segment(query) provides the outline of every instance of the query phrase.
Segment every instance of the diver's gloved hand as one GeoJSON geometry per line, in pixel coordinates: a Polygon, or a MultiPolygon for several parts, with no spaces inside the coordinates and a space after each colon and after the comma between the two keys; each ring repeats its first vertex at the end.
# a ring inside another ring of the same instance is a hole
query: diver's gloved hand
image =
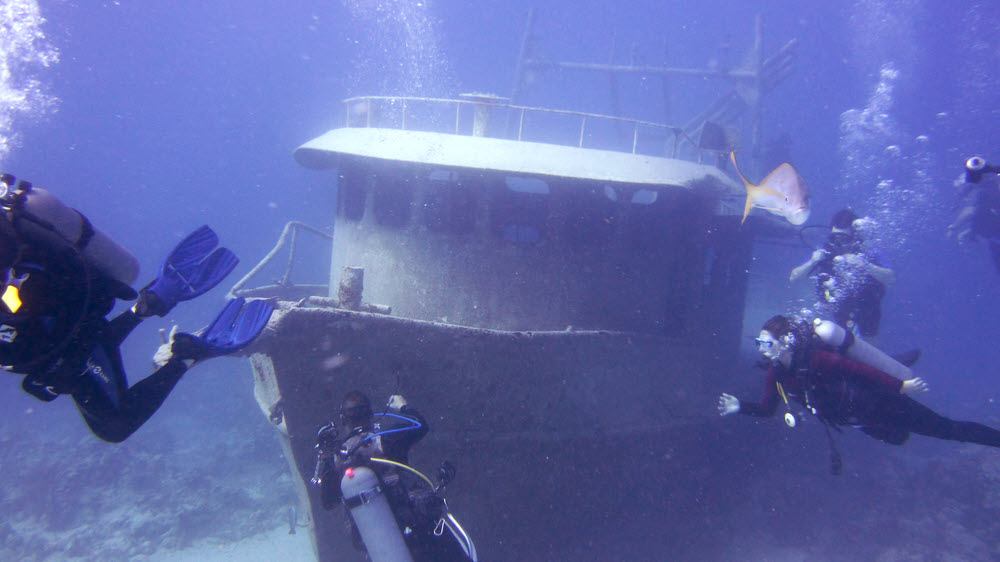
{"type": "Polygon", "coordinates": [[[175,247],[161,265],[156,279],[140,291],[138,300],[132,309],[137,315],[144,317],[155,315],[163,317],[179,302],[190,300],[205,293],[220,283],[238,264],[238,259],[228,248],[218,247],[219,239],[215,232],[208,226],[203,226],[190,234],[175,247]]]}
{"type": "Polygon", "coordinates": [[[739,412],[740,408],[740,403],[737,398],[724,392],[719,398],[717,407],[720,415],[723,416],[739,412]]]}
{"type": "Polygon", "coordinates": [[[402,395],[392,395],[389,400],[388,404],[388,408],[396,410],[401,410],[401,408],[407,405],[407,401],[405,399],[402,395]]]}
{"type": "Polygon", "coordinates": [[[900,391],[901,394],[912,395],[929,391],[929,387],[921,378],[917,377],[915,378],[904,381],[900,391]]]}
{"type": "Polygon", "coordinates": [[[156,354],[164,364],[173,359],[183,360],[189,367],[199,361],[210,358],[230,354],[247,346],[258,336],[267,324],[274,308],[264,300],[255,300],[248,303],[243,298],[231,299],[213,322],[205,329],[196,334],[177,332],[176,326],[171,333],[169,340],[156,354]],[[164,346],[169,346],[169,352],[163,352],[164,346]]]}

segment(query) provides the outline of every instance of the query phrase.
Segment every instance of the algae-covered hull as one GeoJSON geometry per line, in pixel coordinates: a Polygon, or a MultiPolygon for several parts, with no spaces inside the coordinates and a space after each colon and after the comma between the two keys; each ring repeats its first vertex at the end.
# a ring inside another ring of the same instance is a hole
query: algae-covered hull
{"type": "Polygon", "coordinates": [[[308,484],[315,467],[315,434],[320,427],[336,419],[341,397],[349,390],[364,389],[376,404],[392,394],[402,394],[427,417],[432,432],[412,452],[411,463],[432,475],[442,460],[449,460],[458,467],[458,477],[448,490],[449,504],[478,545],[484,559],[515,559],[529,552],[557,560],[578,551],[580,538],[596,537],[612,519],[637,509],[653,516],[669,500],[655,497],[657,484],[640,475],[642,466],[677,453],[686,426],[703,415],[704,377],[693,376],[704,368],[704,359],[666,339],[647,335],[604,332],[505,332],[460,327],[329,308],[311,308],[283,301],[265,336],[256,344],[253,355],[259,404],[279,428],[314,524],[317,555],[320,560],[361,560],[345,530],[343,509],[323,510],[316,487],[308,484]]]}

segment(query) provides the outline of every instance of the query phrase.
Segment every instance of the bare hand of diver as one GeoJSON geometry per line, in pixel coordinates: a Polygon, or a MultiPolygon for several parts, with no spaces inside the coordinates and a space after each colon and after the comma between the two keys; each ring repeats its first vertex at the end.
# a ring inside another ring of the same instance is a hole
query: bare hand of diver
{"type": "Polygon", "coordinates": [[[161,341],[161,345],[154,354],[153,361],[156,368],[162,367],[171,360],[173,356],[172,349],[173,342],[178,330],[178,326],[174,325],[167,336],[165,329],[160,329],[159,333],[161,341]]]}
{"type": "Polygon", "coordinates": [[[735,397],[724,392],[719,398],[717,407],[720,415],[723,416],[738,412],[740,409],[740,401],[735,397]]]}
{"type": "Polygon", "coordinates": [[[828,251],[824,249],[820,248],[815,250],[812,254],[810,261],[815,264],[821,261],[828,255],[828,251]]]}
{"type": "Polygon", "coordinates": [[[873,233],[877,226],[874,220],[868,217],[860,217],[862,218],[855,219],[852,224],[852,229],[856,232],[861,234],[865,238],[869,238],[873,233]]]}
{"type": "Polygon", "coordinates": [[[900,389],[901,394],[911,395],[926,392],[930,389],[928,386],[921,378],[917,377],[915,378],[904,381],[901,390],[900,389]]]}
{"type": "Polygon", "coordinates": [[[391,409],[400,410],[403,406],[407,405],[407,401],[405,399],[402,395],[392,395],[389,401],[387,406],[391,409]]]}
{"type": "Polygon", "coordinates": [[[867,263],[865,259],[862,255],[855,253],[840,254],[834,258],[834,262],[839,265],[856,266],[867,263]]]}

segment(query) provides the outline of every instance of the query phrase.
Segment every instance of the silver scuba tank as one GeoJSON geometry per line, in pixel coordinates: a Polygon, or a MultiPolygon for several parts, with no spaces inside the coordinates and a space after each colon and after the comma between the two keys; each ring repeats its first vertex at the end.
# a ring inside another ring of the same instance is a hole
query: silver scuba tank
{"type": "Polygon", "coordinates": [[[86,261],[107,277],[128,285],[134,283],[139,271],[139,263],[133,255],[102,232],[90,224],[82,214],[64,204],[54,195],[43,189],[31,186],[28,182],[19,182],[16,187],[10,184],[16,179],[5,173],[0,180],[0,197],[6,197],[17,189],[22,190],[17,194],[19,209],[38,220],[41,224],[28,220],[18,222],[20,232],[31,244],[52,245],[60,242],[55,236],[61,237],[63,242],[75,246],[86,261]]]}
{"type": "Polygon", "coordinates": [[[891,357],[874,346],[853,336],[842,327],[831,321],[827,320],[815,319],[814,324],[814,331],[819,338],[829,345],[842,351],[849,358],[876,368],[897,378],[904,381],[914,378],[911,369],[891,357]]]}
{"type": "Polygon", "coordinates": [[[341,489],[345,504],[359,532],[373,562],[412,562],[412,557],[406,545],[378,479],[372,470],[363,466],[347,468],[341,481],[341,489]]]}

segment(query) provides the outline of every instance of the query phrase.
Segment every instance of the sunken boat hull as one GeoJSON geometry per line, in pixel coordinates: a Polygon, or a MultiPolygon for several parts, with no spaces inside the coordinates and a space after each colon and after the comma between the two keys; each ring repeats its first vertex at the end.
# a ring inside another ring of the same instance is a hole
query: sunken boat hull
{"type": "MultiPolygon", "coordinates": [[[[324,510],[313,485],[316,431],[336,419],[342,396],[360,389],[377,403],[399,393],[426,416],[432,431],[410,454],[411,465],[432,476],[443,459],[458,466],[458,478],[447,489],[448,502],[486,559],[643,559],[700,531],[708,503],[698,487],[679,485],[704,456],[704,431],[720,382],[739,350],[754,229],[740,227],[743,187],[720,169],[731,147],[694,139],[706,119],[732,118],[746,107],[733,92],[685,128],[591,114],[512,105],[502,98],[478,94],[454,100],[392,97],[353,98],[345,101],[346,124],[300,146],[294,158],[306,168],[326,171],[337,192],[329,283],[316,289],[291,285],[288,272],[276,287],[236,290],[235,294],[276,299],[278,310],[252,350],[258,403],[279,434],[295,479],[319,560],[362,560],[345,528],[344,509],[324,510]],[[602,130],[625,145],[597,141],[602,130]],[[572,122],[567,130],[553,126],[555,118],[572,122]]],[[[755,74],[732,73],[731,79],[759,88],[769,69],[787,67],[787,49],[776,67],[761,59],[755,74]]]]}
{"type": "MultiPolygon", "coordinates": [[[[324,511],[314,485],[316,431],[337,418],[340,400],[347,391],[361,389],[377,401],[401,393],[427,417],[432,432],[411,453],[412,465],[432,476],[443,459],[456,465],[460,474],[448,490],[449,504],[487,558],[516,559],[529,551],[554,560],[580,556],[579,537],[603,534],[613,512],[649,522],[662,512],[664,497],[637,470],[668,458],[658,470],[665,479],[701,454],[691,428],[702,423],[715,391],[714,377],[730,365],[739,346],[751,240],[740,231],[738,216],[717,214],[712,198],[685,187],[664,188],[653,201],[608,193],[637,193],[641,187],[576,178],[544,178],[544,194],[510,190],[504,172],[448,168],[449,186],[426,180],[441,168],[352,158],[341,159],[337,220],[333,242],[333,280],[325,295],[306,297],[294,287],[255,294],[274,297],[289,292],[253,354],[258,402],[279,431],[299,487],[303,513],[310,513],[319,560],[361,559],[344,528],[344,510],[324,511]],[[461,229],[427,227],[436,219],[429,200],[459,216],[471,217],[461,229]],[[456,196],[463,205],[446,204],[442,191],[456,196]],[[595,488],[594,483],[610,478],[613,484],[595,488]]],[[[682,506],[684,494],[673,489],[671,503],[682,506]]]]}
{"type": "Polygon", "coordinates": [[[516,559],[526,552],[543,553],[558,560],[574,555],[579,537],[605,534],[608,522],[601,514],[621,513],[623,497],[634,496],[625,509],[633,516],[655,517],[667,498],[658,498],[654,487],[640,483],[640,467],[668,458],[658,470],[681,469],[697,448],[683,449],[692,421],[702,419],[713,389],[704,388],[707,359],[691,353],[689,346],[648,335],[606,332],[514,332],[473,329],[328,308],[284,307],[273,324],[273,337],[263,341],[253,361],[258,378],[275,377],[258,385],[280,389],[276,395],[257,394],[273,421],[279,420],[283,441],[307,499],[319,560],[361,560],[344,528],[344,509],[324,510],[316,486],[307,485],[315,470],[315,437],[317,429],[335,419],[340,398],[348,390],[362,388],[377,400],[399,392],[425,414],[432,431],[411,454],[411,464],[432,476],[443,459],[458,467],[458,476],[448,491],[449,505],[488,559],[516,559]],[[606,487],[593,485],[615,473],[637,477],[621,477],[606,487]],[[332,356],[350,358],[336,369],[329,369],[332,356]]]}

